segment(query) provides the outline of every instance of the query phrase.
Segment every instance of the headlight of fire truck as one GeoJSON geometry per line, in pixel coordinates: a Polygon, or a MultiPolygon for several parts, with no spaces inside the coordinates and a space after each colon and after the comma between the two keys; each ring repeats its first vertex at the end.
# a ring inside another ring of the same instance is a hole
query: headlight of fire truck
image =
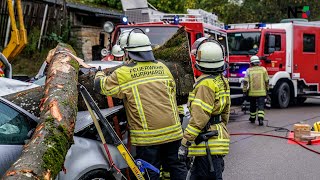
{"type": "Polygon", "coordinates": [[[103,30],[108,33],[112,33],[114,29],[114,24],[112,22],[108,21],[106,22],[105,22],[103,26],[103,30]]]}

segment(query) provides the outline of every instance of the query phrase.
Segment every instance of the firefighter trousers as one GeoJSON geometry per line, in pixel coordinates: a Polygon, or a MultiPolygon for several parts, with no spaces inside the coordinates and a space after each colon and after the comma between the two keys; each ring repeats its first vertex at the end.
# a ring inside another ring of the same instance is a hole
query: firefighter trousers
{"type": "Polygon", "coordinates": [[[253,96],[249,97],[250,103],[250,119],[256,119],[257,114],[258,116],[259,119],[263,119],[264,121],[264,112],[265,100],[266,96],[252,97],[253,96]]]}
{"type": "MultiPolygon", "coordinates": [[[[177,140],[179,141],[175,141],[163,144],[150,146],[137,146],[136,149],[137,157],[146,161],[150,163],[157,168],[160,169],[160,166],[163,165],[169,170],[171,180],[185,180],[187,175],[187,168],[185,162],[180,162],[178,158],[178,150],[181,144],[181,140],[177,140]]],[[[160,178],[159,174],[158,174],[151,170],[148,170],[148,176],[147,173],[145,175],[145,179],[149,179],[148,177],[149,174],[150,180],[159,180],[160,178]]]]}
{"type": "Polygon", "coordinates": [[[222,180],[222,174],[224,170],[224,161],[223,157],[225,156],[217,155],[211,155],[212,157],[212,161],[214,169],[214,172],[210,172],[210,168],[209,161],[207,156],[199,156],[195,157],[191,170],[190,180],[222,180]]]}

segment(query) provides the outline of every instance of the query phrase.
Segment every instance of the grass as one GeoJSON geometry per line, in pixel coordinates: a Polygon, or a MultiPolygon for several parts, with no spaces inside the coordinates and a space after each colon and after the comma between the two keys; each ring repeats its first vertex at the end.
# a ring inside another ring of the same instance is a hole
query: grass
{"type": "Polygon", "coordinates": [[[13,71],[13,75],[28,75],[26,76],[31,77],[35,76],[38,72],[42,64],[45,60],[49,51],[49,49],[45,49],[40,52],[36,51],[33,54],[29,55],[23,52],[13,59],[12,63],[11,61],[13,71]]]}

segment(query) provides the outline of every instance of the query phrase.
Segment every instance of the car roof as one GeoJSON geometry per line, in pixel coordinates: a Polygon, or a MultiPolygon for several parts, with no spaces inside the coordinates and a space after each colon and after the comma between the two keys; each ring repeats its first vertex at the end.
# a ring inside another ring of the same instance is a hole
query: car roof
{"type": "MultiPolygon", "coordinates": [[[[90,113],[87,111],[79,111],[77,114],[77,121],[75,126],[74,133],[77,133],[81,131],[89,126],[93,124],[93,122],[91,118],[90,113]]],[[[114,107],[105,109],[101,109],[101,112],[104,117],[106,117],[119,111],[123,108],[123,105],[119,105],[114,107]]]]}

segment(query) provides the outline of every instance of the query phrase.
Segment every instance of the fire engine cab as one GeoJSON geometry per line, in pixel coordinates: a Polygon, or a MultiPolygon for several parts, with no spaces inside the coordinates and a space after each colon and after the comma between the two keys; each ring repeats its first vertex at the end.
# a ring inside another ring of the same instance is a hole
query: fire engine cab
{"type": "Polygon", "coordinates": [[[242,82],[247,69],[250,65],[249,60],[252,55],[256,55],[260,57],[261,61],[261,65],[267,69],[270,79],[269,85],[270,89],[270,93],[272,100],[272,105],[277,107],[284,108],[288,107],[290,102],[298,103],[302,103],[309,97],[320,95],[320,71],[319,67],[320,61],[320,41],[316,41],[320,36],[320,22],[307,22],[303,21],[287,20],[280,23],[270,24],[253,23],[247,24],[233,24],[226,26],[228,39],[229,51],[229,70],[228,75],[232,94],[242,89],[242,82]]]}
{"type": "MultiPolygon", "coordinates": [[[[206,36],[206,37],[218,40],[226,49],[226,56],[228,52],[227,49],[228,48],[227,41],[227,34],[223,23],[219,22],[217,16],[213,14],[200,9],[188,9],[188,14],[150,14],[150,22],[136,23],[130,23],[125,16],[122,24],[116,26],[112,34],[111,43],[112,45],[116,44],[117,39],[122,32],[130,30],[136,28],[142,29],[149,38],[153,47],[157,47],[162,45],[176,33],[179,28],[184,26],[187,33],[188,33],[189,47],[199,38],[206,36]]],[[[195,77],[201,76],[201,72],[193,67],[195,77]]],[[[190,55],[192,60],[192,64],[195,65],[195,57],[190,55]]]]}

